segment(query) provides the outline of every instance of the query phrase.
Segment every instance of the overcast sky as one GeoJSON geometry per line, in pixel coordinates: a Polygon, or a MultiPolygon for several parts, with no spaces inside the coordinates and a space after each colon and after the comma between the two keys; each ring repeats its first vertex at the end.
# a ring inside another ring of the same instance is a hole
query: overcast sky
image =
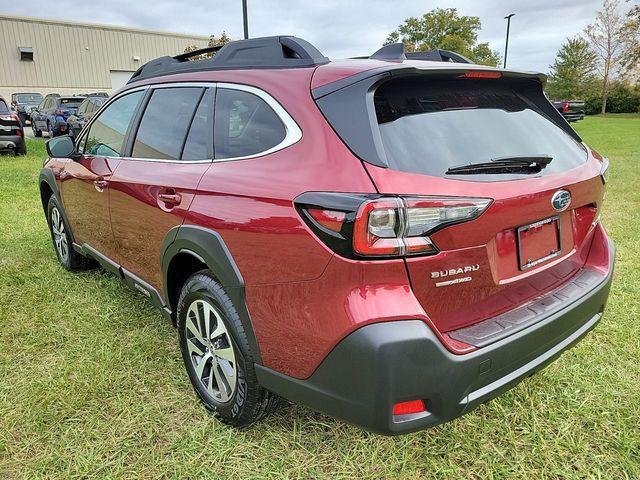
{"type": "MultiPolygon", "coordinates": [[[[509,67],[546,72],[563,40],[580,32],[590,22],[601,5],[601,0],[530,0],[526,1],[506,0],[462,0],[446,2],[405,0],[320,0],[306,1],[284,0],[249,0],[249,36],[292,34],[309,40],[331,59],[370,54],[380,47],[386,36],[408,17],[420,15],[436,7],[456,7],[462,15],[478,16],[482,24],[479,40],[489,42],[492,48],[503,54],[506,23],[503,17],[511,12],[516,14],[512,20],[508,60],[509,67]]],[[[68,0],[23,0],[0,3],[1,13],[120,25],[207,35],[219,35],[223,30],[234,39],[242,38],[242,15],[241,0],[92,0],[88,1],[68,0]]]]}

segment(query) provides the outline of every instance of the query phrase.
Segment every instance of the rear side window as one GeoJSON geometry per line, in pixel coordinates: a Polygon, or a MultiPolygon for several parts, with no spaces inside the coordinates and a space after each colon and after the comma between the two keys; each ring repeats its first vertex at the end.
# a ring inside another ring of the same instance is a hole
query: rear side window
{"type": "Polygon", "coordinates": [[[279,117],[263,99],[251,93],[239,90],[219,88],[216,95],[214,140],[215,154],[216,159],[220,159],[250,156],[264,152],[280,144],[286,138],[286,129],[279,117]]]}
{"type": "Polygon", "coordinates": [[[202,98],[193,118],[182,153],[182,160],[203,160],[212,158],[213,120],[215,89],[208,89],[202,98]]]}
{"type": "MultiPolygon", "coordinates": [[[[408,79],[391,80],[377,89],[374,96],[377,121],[385,152],[390,168],[403,171],[459,179],[464,177],[450,177],[445,172],[450,168],[472,163],[487,162],[504,157],[549,155],[554,160],[541,172],[545,174],[563,171],[583,164],[588,156],[583,147],[549,119],[530,101],[507,84],[493,80],[478,80],[460,79],[440,80],[408,79]]],[[[465,178],[471,180],[504,180],[521,175],[483,174],[465,178]]]]}
{"type": "Polygon", "coordinates": [[[163,88],[154,90],[142,117],[133,147],[132,157],[137,158],[172,160],[180,159],[182,148],[195,111],[202,96],[203,88],[178,87],[176,88],[163,88]]]}
{"type": "Polygon", "coordinates": [[[118,98],[105,109],[96,119],[91,126],[88,134],[84,150],[85,154],[104,157],[116,157],[121,156],[125,136],[139,102],[143,95],[143,91],[137,91],[118,98]]]}
{"type": "Polygon", "coordinates": [[[11,112],[7,106],[7,105],[3,99],[0,99],[0,114],[6,114],[11,112]]]}

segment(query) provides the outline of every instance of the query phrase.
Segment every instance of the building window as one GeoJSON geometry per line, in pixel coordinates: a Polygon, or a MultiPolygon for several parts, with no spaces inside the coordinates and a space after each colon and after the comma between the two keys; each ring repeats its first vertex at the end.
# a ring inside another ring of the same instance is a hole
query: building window
{"type": "Polygon", "coordinates": [[[20,56],[21,61],[33,61],[33,48],[31,47],[17,47],[19,48],[20,56]]]}

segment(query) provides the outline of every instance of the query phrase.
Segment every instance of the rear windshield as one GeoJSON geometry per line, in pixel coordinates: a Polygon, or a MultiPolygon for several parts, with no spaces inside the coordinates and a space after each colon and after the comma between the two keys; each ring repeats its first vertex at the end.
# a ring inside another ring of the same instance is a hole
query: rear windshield
{"type": "Polygon", "coordinates": [[[84,100],[84,98],[78,98],[75,97],[71,98],[60,98],[58,103],[62,106],[71,108],[78,107],[84,100]]]}
{"type": "Polygon", "coordinates": [[[558,173],[583,164],[588,156],[584,147],[546,117],[534,104],[502,81],[461,79],[438,80],[408,78],[389,81],[378,88],[374,96],[377,119],[389,167],[401,171],[468,180],[505,180],[527,176],[522,174],[446,175],[448,168],[469,164],[485,162],[504,157],[531,156],[550,156],[553,160],[540,174],[558,173]]]}
{"type": "Polygon", "coordinates": [[[16,94],[15,97],[15,101],[19,103],[39,103],[41,102],[43,98],[41,94],[35,94],[26,93],[22,94],[16,94]]]}

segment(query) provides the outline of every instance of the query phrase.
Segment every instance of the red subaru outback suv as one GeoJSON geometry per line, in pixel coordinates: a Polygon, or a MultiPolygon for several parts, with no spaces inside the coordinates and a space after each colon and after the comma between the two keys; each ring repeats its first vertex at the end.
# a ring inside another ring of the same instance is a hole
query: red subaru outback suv
{"type": "Polygon", "coordinates": [[[230,425],[245,426],[265,416],[283,397],[383,434],[411,432],[453,419],[492,398],[548,364],[588,333],[601,319],[610,287],[615,248],[599,221],[609,162],[585,145],[543,94],[544,75],[472,65],[463,56],[440,50],[405,54],[400,44],[386,47],[367,58],[331,62],[305,40],[284,36],[232,42],[208,59],[188,60],[200,52],[156,59],[144,65],[83,129],[75,141],[63,136],[48,141],[49,157],[40,176],[40,192],[58,258],[71,271],[97,262],[146,296],[176,323],[184,362],[193,387],[208,410],[230,425]]]}

